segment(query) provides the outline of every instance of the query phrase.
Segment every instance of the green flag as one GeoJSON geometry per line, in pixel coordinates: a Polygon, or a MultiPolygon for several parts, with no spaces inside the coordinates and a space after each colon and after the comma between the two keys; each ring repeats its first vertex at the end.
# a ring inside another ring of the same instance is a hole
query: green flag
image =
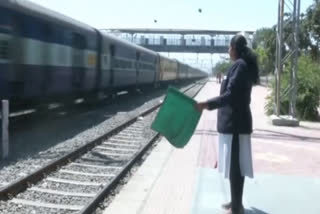
{"type": "Polygon", "coordinates": [[[167,140],[174,146],[178,148],[183,148],[187,144],[194,132],[199,120],[201,116],[201,113],[195,109],[194,104],[195,106],[196,101],[182,93],[178,90],[174,88],[170,87],[168,90],[166,97],[156,117],[151,126],[151,128],[166,137],[167,140]]]}

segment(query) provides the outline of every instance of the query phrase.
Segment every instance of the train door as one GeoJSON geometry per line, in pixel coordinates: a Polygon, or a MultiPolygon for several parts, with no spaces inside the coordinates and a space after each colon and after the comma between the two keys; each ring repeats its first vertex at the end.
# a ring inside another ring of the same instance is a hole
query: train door
{"type": "Polygon", "coordinates": [[[81,35],[77,33],[72,33],[72,83],[74,91],[78,92],[83,90],[83,84],[85,76],[84,57],[84,51],[83,51],[85,44],[85,40],[82,35],[81,35]]]}
{"type": "Polygon", "coordinates": [[[136,52],[136,63],[135,61],[136,66],[135,67],[136,73],[135,77],[136,75],[136,86],[139,86],[137,85],[141,82],[139,82],[140,74],[141,65],[140,61],[141,57],[141,53],[140,52],[136,52]]]}
{"type": "MultiPolygon", "coordinates": [[[[0,33],[0,63],[3,64],[9,64],[10,60],[10,56],[9,52],[11,40],[12,38],[11,34],[7,33],[0,33]]],[[[2,30],[0,25],[0,31],[2,30]]]]}
{"type": "Polygon", "coordinates": [[[159,72],[159,68],[158,63],[159,65],[158,60],[158,55],[156,55],[156,57],[154,59],[154,76],[153,83],[156,88],[158,81],[159,78],[158,77],[159,72]]]}
{"type": "Polygon", "coordinates": [[[7,75],[7,81],[8,86],[7,88],[8,92],[13,99],[21,97],[26,93],[24,81],[25,81],[24,73],[24,69],[22,68],[22,64],[24,60],[23,57],[25,56],[26,48],[22,36],[23,28],[24,24],[22,20],[17,15],[12,18],[12,25],[13,27],[11,33],[7,38],[9,42],[9,54],[11,59],[8,68],[9,73],[7,75]]]}
{"type": "Polygon", "coordinates": [[[115,45],[110,45],[109,49],[109,53],[107,55],[109,63],[108,65],[109,67],[110,75],[110,79],[109,84],[111,87],[112,89],[114,86],[114,75],[115,59],[114,61],[115,57],[115,45]]]}
{"type": "MultiPolygon", "coordinates": [[[[12,71],[12,66],[11,51],[12,37],[11,32],[12,34],[12,28],[8,25],[6,26],[0,26],[0,68],[1,72],[0,77],[0,98],[3,99],[9,99],[8,92],[8,87],[6,75],[10,74],[12,71]]],[[[0,23],[1,25],[1,21],[0,19],[0,23]]]]}
{"type": "MultiPolygon", "coordinates": [[[[46,43],[48,44],[42,44],[41,46],[41,50],[39,50],[41,53],[41,64],[43,65],[39,70],[42,74],[43,80],[42,78],[42,83],[40,86],[40,90],[42,94],[50,93],[49,89],[50,90],[52,83],[53,72],[52,68],[53,62],[52,64],[53,59],[51,54],[52,48],[52,44],[50,43],[46,43]]],[[[47,23],[42,25],[40,30],[45,38],[49,40],[52,34],[52,30],[50,27],[49,23],[47,23]]]]}
{"type": "Polygon", "coordinates": [[[97,37],[96,49],[97,53],[97,62],[95,68],[96,72],[95,85],[95,89],[99,92],[103,89],[104,81],[103,83],[104,77],[104,72],[105,74],[103,67],[104,69],[104,54],[102,53],[103,45],[102,37],[99,31],[97,30],[95,30],[97,37]]]}
{"type": "Polygon", "coordinates": [[[177,73],[176,80],[177,82],[180,81],[182,73],[181,70],[182,72],[182,65],[176,60],[175,60],[177,64],[177,73]]]}
{"type": "Polygon", "coordinates": [[[156,74],[157,72],[156,77],[156,81],[158,85],[160,85],[161,77],[161,61],[160,56],[161,55],[157,54],[156,61],[156,74]]]}

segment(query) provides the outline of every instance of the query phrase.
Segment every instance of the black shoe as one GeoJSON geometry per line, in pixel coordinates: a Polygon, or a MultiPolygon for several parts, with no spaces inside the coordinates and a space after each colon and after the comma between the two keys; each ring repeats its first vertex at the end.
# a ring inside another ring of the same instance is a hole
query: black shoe
{"type": "MultiPolygon", "coordinates": [[[[228,210],[232,208],[232,206],[231,202],[227,202],[229,203],[225,203],[221,205],[223,209],[228,210]]],[[[239,211],[240,213],[244,213],[244,208],[242,205],[239,211]]]]}
{"type": "Polygon", "coordinates": [[[231,202],[227,202],[229,203],[225,203],[221,205],[223,209],[227,210],[231,208],[232,206],[231,207],[231,202]]]}
{"type": "Polygon", "coordinates": [[[244,207],[241,207],[240,209],[236,211],[231,209],[231,208],[226,211],[227,212],[223,214],[244,214],[245,212],[244,207]]]}

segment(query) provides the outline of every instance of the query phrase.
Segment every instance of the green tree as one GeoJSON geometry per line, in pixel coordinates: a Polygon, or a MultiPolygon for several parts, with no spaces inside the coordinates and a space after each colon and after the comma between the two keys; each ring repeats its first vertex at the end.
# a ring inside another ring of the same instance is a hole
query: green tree
{"type": "Polygon", "coordinates": [[[232,64],[232,62],[228,60],[222,60],[218,62],[217,62],[214,68],[215,74],[220,73],[225,74],[231,66],[232,64]]]}
{"type": "MultiPolygon", "coordinates": [[[[297,80],[298,88],[297,95],[298,93],[297,102],[297,110],[298,118],[306,120],[314,120],[318,119],[318,113],[317,108],[319,107],[320,95],[320,64],[316,62],[312,61],[311,56],[303,54],[299,57],[298,64],[298,76],[297,80]]],[[[290,75],[291,63],[287,63],[289,64],[285,68],[282,76],[281,89],[283,91],[289,86],[290,82],[290,75]]],[[[274,90],[267,99],[266,111],[268,115],[273,113],[274,94],[274,90]]],[[[289,108],[289,97],[285,96],[282,100],[280,110],[281,108],[281,114],[288,114],[289,108]]]]}
{"type": "MultiPolygon", "coordinates": [[[[317,108],[319,107],[320,95],[320,14],[320,0],[314,0],[313,4],[307,9],[306,14],[301,14],[301,19],[299,35],[299,52],[297,84],[297,115],[299,119],[312,120],[318,119],[318,113],[317,108]]],[[[277,26],[276,25],[272,28],[268,29],[265,28],[258,30],[254,38],[254,46],[255,50],[259,56],[260,67],[264,70],[269,69],[273,70],[271,65],[275,61],[276,45],[276,30],[277,26]],[[270,57],[271,61],[267,61],[270,57]]],[[[287,54],[287,47],[292,48],[293,46],[293,24],[291,14],[285,14],[283,35],[284,37],[285,43],[282,50],[283,56],[287,54]]],[[[292,61],[288,60],[285,64],[281,80],[281,89],[283,95],[290,84],[291,75],[292,61]]],[[[268,114],[274,113],[274,81],[273,83],[272,92],[267,101],[266,109],[268,114]]],[[[289,108],[289,96],[283,96],[280,109],[280,114],[288,114],[289,108]]]]}
{"type": "Polygon", "coordinates": [[[319,60],[320,56],[319,50],[320,48],[320,1],[318,0],[314,0],[313,4],[307,9],[306,15],[303,21],[303,26],[308,34],[309,38],[313,41],[310,46],[311,52],[313,59],[319,60]]]}
{"type": "Polygon", "coordinates": [[[275,27],[271,28],[264,28],[257,30],[254,36],[253,41],[253,48],[257,54],[258,56],[260,69],[262,73],[262,74],[266,74],[273,73],[275,65],[274,63],[275,59],[276,45],[276,34],[275,27]]]}

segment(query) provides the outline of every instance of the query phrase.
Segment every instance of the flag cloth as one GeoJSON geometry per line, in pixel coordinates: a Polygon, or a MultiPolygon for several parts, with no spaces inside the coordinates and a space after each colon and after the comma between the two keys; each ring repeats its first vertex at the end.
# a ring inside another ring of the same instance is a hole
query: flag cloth
{"type": "Polygon", "coordinates": [[[156,117],[151,126],[151,128],[166,137],[167,140],[174,146],[178,148],[183,148],[187,144],[194,132],[202,113],[195,109],[196,101],[182,93],[177,89],[170,87],[167,92],[165,99],[156,117]]]}

